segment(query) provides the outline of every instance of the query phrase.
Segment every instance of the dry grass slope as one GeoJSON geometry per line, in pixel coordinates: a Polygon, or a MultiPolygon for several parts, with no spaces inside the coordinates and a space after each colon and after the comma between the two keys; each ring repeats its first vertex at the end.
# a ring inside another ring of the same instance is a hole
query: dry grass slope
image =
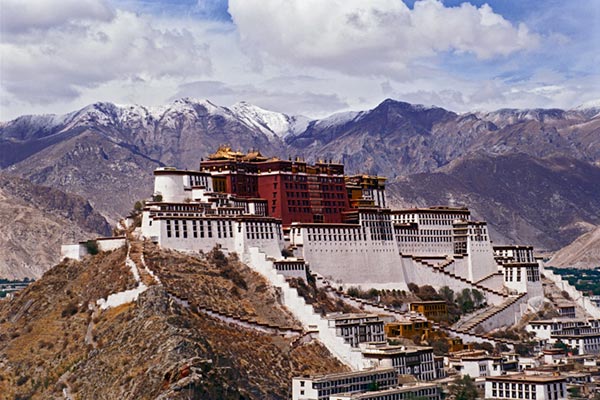
{"type": "MultiPolygon", "coordinates": [[[[202,260],[147,245],[144,252],[146,262],[162,280],[163,285],[153,285],[135,302],[104,311],[93,319],[88,306],[99,298],[136,286],[129,269],[125,267],[125,249],[90,257],[82,262],[63,262],[49,271],[12,301],[0,303],[0,392],[9,398],[22,399],[62,398],[62,390],[66,388],[74,399],[182,399],[189,398],[216,399],[284,399],[290,396],[291,376],[346,369],[317,342],[291,347],[292,339],[240,328],[182,306],[171,298],[170,293],[189,300],[192,305],[206,305],[281,326],[300,326],[277,301],[277,293],[258,275],[232,258],[226,259],[214,254],[202,260]],[[92,342],[86,340],[87,328],[91,329],[92,342]]],[[[139,260],[139,254],[132,252],[134,260],[139,260]]],[[[135,244],[133,248],[142,249],[142,244],[135,244]]]]}

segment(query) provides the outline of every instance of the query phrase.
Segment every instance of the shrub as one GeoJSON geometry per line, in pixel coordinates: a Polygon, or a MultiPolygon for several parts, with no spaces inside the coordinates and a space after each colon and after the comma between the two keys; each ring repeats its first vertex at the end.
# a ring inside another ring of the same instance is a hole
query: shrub
{"type": "Polygon", "coordinates": [[[69,302],[62,311],[61,314],[62,318],[69,317],[73,315],[74,315],[78,312],[78,308],[76,303],[74,302],[69,302]]]}
{"type": "Polygon", "coordinates": [[[89,241],[85,242],[85,247],[89,255],[95,255],[99,253],[99,250],[97,241],[93,240],[87,240],[89,241]]]}

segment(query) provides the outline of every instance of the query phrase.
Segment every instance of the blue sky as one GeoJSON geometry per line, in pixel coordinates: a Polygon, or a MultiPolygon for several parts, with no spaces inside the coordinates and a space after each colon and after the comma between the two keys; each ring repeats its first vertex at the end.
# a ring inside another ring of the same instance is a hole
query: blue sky
{"type": "Polygon", "coordinates": [[[388,97],[411,102],[441,106],[458,112],[504,108],[570,108],[600,100],[600,0],[491,1],[389,0],[199,0],[61,0],[61,7],[51,0],[0,0],[0,120],[7,120],[22,114],[68,112],[97,101],[162,105],[182,96],[207,98],[217,104],[228,106],[243,100],[275,111],[319,117],[339,111],[369,109],[388,97]]]}

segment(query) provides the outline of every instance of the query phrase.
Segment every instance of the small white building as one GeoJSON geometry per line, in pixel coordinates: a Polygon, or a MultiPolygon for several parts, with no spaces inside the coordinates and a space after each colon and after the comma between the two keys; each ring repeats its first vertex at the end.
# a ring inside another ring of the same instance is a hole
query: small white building
{"type": "Polygon", "coordinates": [[[374,388],[385,389],[389,388],[398,384],[398,376],[393,368],[383,368],[360,371],[296,377],[292,378],[292,400],[325,400],[330,398],[330,396],[341,393],[348,393],[363,392],[374,388]]]}
{"type": "Polygon", "coordinates": [[[594,319],[572,318],[556,318],[551,320],[536,320],[529,322],[525,329],[529,332],[533,332],[539,340],[547,343],[553,345],[560,342],[568,346],[580,355],[591,354],[600,354],[600,321],[594,319]]]}
{"type": "Polygon", "coordinates": [[[486,377],[485,388],[485,399],[503,399],[548,400],[567,400],[566,381],[565,376],[555,375],[536,375],[518,374],[516,375],[507,375],[491,377],[486,377]]]}
{"type": "Polygon", "coordinates": [[[445,362],[448,367],[456,370],[462,375],[468,375],[473,378],[492,376],[497,376],[511,372],[517,372],[519,367],[518,356],[513,353],[509,353],[498,356],[489,355],[485,350],[466,350],[465,351],[455,352],[445,358],[445,362]]]}
{"type": "Polygon", "coordinates": [[[410,347],[399,345],[390,345],[385,342],[379,343],[371,343],[360,346],[365,362],[368,366],[384,368],[393,367],[399,375],[413,375],[418,379],[424,381],[430,381],[444,377],[443,359],[434,357],[433,350],[431,347],[418,346],[410,347]]]}
{"type": "Polygon", "coordinates": [[[533,246],[505,245],[493,245],[494,257],[499,264],[512,263],[536,263],[533,246]]]}
{"type": "Polygon", "coordinates": [[[89,245],[95,245],[98,251],[113,251],[126,245],[127,241],[126,237],[122,236],[116,237],[102,237],[91,240],[89,242],[83,241],[76,244],[65,244],[61,246],[61,258],[68,258],[80,261],[84,257],[90,254],[89,249],[89,245]]]}
{"type": "Polygon", "coordinates": [[[400,400],[411,399],[442,400],[442,392],[440,386],[436,384],[419,382],[411,385],[405,385],[389,389],[350,394],[350,393],[336,395],[328,397],[331,400],[400,400]]]}
{"type": "Polygon", "coordinates": [[[508,289],[518,293],[528,293],[530,298],[543,296],[543,289],[540,277],[539,265],[536,263],[512,262],[507,262],[500,265],[504,276],[504,284],[508,289]]]}
{"type": "Polygon", "coordinates": [[[336,336],[342,337],[346,343],[353,347],[358,347],[360,343],[379,342],[385,340],[384,327],[384,320],[375,314],[341,313],[333,313],[327,315],[328,325],[330,329],[335,329],[336,336]]]}

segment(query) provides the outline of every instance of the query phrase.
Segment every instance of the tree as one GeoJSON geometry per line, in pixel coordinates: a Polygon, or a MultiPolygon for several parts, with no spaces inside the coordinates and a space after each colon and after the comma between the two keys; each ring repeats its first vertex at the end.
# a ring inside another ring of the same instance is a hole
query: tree
{"type": "Polygon", "coordinates": [[[418,295],[422,300],[427,301],[434,300],[438,300],[439,298],[437,291],[431,286],[429,285],[424,285],[419,288],[418,295]]]}
{"type": "Polygon", "coordinates": [[[449,386],[449,398],[456,400],[474,400],[478,398],[478,392],[473,379],[468,375],[461,376],[457,376],[454,380],[449,386]]]}
{"type": "Polygon", "coordinates": [[[430,344],[433,350],[434,355],[439,356],[443,356],[448,355],[450,349],[450,345],[449,345],[447,340],[439,339],[440,340],[435,340],[430,344]]]}
{"type": "Polygon", "coordinates": [[[474,308],[474,302],[471,294],[471,290],[465,287],[459,295],[458,295],[456,300],[461,310],[464,314],[471,312],[474,308]]]}
{"type": "Polygon", "coordinates": [[[412,282],[408,283],[408,288],[412,293],[417,294],[419,293],[419,286],[412,282]]]}
{"type": "Polygon", "coordinates": [[[85,246],[88,253],[88,254],[93,255],[95,255],[99,253],[99,250],[97,241],[93,240],[89,240],[85,242],[85,246]]]}
{"type": "Polygon", "coordinates": [[[485,303],[485,296],[479,291],[475,289],[473,289],[472,291],[471,289],[472,296],[474,303],[475,306],[478,307],[485,303]]]}
{"type": "Polygon", "coordinates": [[[454,291],[447,286],[442,286],[438,291],[438,293],[442,298],[444,300],[448,303],[453,303],[454,301],[454,291]]]}

